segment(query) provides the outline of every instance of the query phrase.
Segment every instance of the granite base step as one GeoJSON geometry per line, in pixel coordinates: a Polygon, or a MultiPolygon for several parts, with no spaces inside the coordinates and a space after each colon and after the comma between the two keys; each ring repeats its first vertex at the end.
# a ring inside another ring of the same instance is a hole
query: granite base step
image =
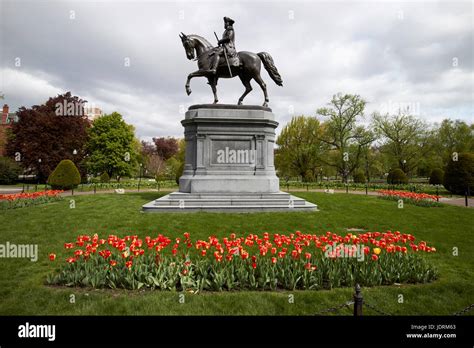
{"type": "Polygon", "coordinates": [[[258,212],[297,212],[301,211],[308,212],[312,212],[317,211],[317,205],[306,201],[303,199],[284,192],[270,193],[262,193],[254,194],[248,193],[224,194],[208,193],[204,194],[174,192],[146,204],[142,208],[144,212],[158,213],[171,212],[196,212],[200,211],[215,212],[243,212],[247,213],[258,212]]]}

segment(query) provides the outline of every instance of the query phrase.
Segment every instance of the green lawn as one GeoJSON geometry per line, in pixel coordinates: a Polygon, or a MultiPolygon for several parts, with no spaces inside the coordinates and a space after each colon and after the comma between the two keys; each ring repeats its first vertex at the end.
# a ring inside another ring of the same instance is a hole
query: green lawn
{"type": "MultiPolygon", "coordinates": [[[[46,275],[54,270],[55,266],[46,256],[51,252],[57,253],[60,260],[66,256],[63,246],[64,242],[72,241],[81,233],[105,235],[111,233],[119,234],[136,233],[142,237],[159,233],[176,236],[188,231],[193,238],[206,238],[212,234],[220,236],[236,233],[291,232],[298,231],[321,234],[327,231],[346,233],[345,228],[361,228],[373,231],[397,230],[415,235],[418,240],[425,240],[438,249],[437,253],[425,255],[439,269],[440,277],[434,284],[391,286],[362,289],[366,301],[389,313],[401,315],[449,315],[474,302],[474,251],[473,232],[474,210],[461,207],[449,206],[434,208],[419,207],[406,204],[404,209],[398,209],[396,203],[368,196],[298,192],[297,195],[318,204],[320,212],[309,213],[212,214],[208,213],[188,214],[145,214],[140,212],[141,205],[157,197],[157,193],[148,192],[122,195],[104,194],[75,196],[76,209],[69,209],[69,198],[46,205],[0,212],[0,243],[39,244],[39,259],[36,263],[25,259],[0,259],[0,315],[31,315],[88,314],[93,315],[152,314],[255,315],[309,315],[350,300],[353,289],[338,289],[318,291],[240,292],[205,293],[197,295],[185,293],[185,303],[179,303],[179,293],[155,291],[120,291],[49,287],[44,285],[46,275]],[[459,248],[459,256],[452,256],[453,247],[459,248]],[[289,294],[294,296],[294,303],[288,303],[289,294]],[[72,293],[75,297],[75,303],[69,303],[72,293]],[[403,295],[403,303],[398,302],[399,294],[403,295]]],[[[349,309],[342,309],[338,314],[350,315],[349,309]]],[[[364,307],[365,315],[376,313],[364,307]]]]}

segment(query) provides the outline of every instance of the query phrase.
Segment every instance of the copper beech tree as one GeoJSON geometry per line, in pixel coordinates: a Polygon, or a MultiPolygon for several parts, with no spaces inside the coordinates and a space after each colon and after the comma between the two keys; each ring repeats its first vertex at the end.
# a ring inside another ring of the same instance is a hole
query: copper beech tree
{"type": "Polygon", "coordinates": [[[39,181],[44,182],[59,163],[62,160],[68,159],[74,162],[82,172],[80,164],[85,155],[84,147],[87,140],[87,130],[90,126],[88,121],[84,114],[83,106],[85,101],[76,96],[72,96],[70,92],[67,93],[50,98],[44,104],[31,106],[30,108],[20,107],[17,113],[19,121],[12,126],[6,148],[8,156],[16,160],[27,174],[36,174],[39,181]]]}

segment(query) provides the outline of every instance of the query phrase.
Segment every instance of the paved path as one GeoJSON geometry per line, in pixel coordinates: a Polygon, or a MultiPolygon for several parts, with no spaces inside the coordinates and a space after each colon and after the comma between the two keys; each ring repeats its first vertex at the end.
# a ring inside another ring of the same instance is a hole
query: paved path
{"type": "MultiPolygon", "coordinates": [[[[439,199],[441,203],[452,205],[465,207],[465,198],[461,197],[443,197],[439,199]]],[[[22,187],[0,186],[0,194],[18,193],[22,191],[22,187]]],[[[298,189],[290,189],[290,192],[324,192],[326,189],[298,189]]],[[[153,189],[147,189],[145,188],[140,190],[140,192],[170,192],[175,189],[164,189],[160,191],[153,189]]],[[[83,191],[75,190],[73,194],[78,196],[85,195],[94,194],[93,190],[91,191],[83,191]]],[[[111,194],[115,193],[115,190],[98,190],[96,194],[111,194]]],[[[355,194],[364,195],[366,194],[364,190],[353,191],[349,190],[348,194],[355,194]]],[[[468,201],[469,208],[474,208],[474,198],[469,198],[468,201]]],[[[334,193],[340,194],[344,194],[347,192],[344,190],[334,190],[334,193]]],[[[125,193],[137,192],[137,189],[125,189],[125,193]]],[[[60,194],[63,196],[71,196],[71,192],[70,190],[60,194]]],[[[368,195],[375,196],[379,194],[374,191],[368,191],[368,195]]]]}
{"type": "MultiPolygon", "coordinates": [[[[441,197],[440,200],[441,203],[452,205],[465,207],[465,197],[441,197]]],[[[353,194],[366,195],[365,190],[353,191],[349,190],[348,193],[353,194]]],[[[474,198],[468,198],[468,208],[474,208],[474,198]]],[[[325,189],[309,189],[308,192],[325,192],[325,189]]],[[[307,192],[307,189],[290,189],[290,191],[297,192],[307,192]]],[[[368,191],[368,195],[375,196],[379,195],[374,191],[368,191]]],[[[334,190],[334,193],[339,193],[337,194],[344,193],[345,195],[346,191],[344,190],[334,190]]]]}

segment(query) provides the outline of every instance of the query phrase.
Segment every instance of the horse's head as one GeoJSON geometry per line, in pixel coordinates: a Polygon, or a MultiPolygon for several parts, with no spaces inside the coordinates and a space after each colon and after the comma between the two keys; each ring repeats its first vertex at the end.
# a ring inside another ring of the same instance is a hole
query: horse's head
{"type": "Polygon", "coordinates": [[[187,58],[190,60],[194,59],[195,57],[195,48],[193,42],[188,36],[181,32],[181,33],[179,36],[181,39],[183,46],[185,49],[187,58]]]}

